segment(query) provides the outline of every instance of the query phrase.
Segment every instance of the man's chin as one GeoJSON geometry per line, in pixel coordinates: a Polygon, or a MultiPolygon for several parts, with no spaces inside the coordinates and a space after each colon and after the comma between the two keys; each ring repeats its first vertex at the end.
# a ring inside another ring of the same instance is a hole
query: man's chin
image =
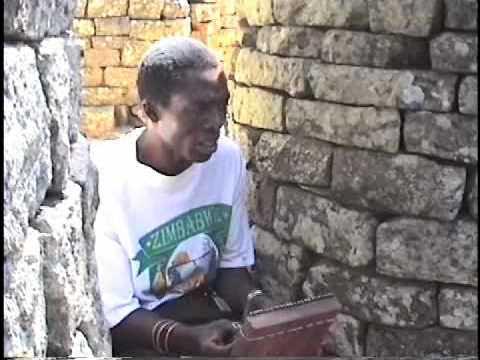
{"type": "Polygon", "coordinates": [[[205,162],[209,160],[215,152],[216,151],[208,153],[203,153],[199,152],[195,154],[194,159],[195,159],[194,162],[199,163],[205,162]]]}

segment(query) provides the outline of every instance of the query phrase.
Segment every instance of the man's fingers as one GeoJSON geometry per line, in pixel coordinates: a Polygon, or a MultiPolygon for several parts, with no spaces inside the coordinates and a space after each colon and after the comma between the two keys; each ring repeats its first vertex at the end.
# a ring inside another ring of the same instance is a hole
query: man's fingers
{"type": "Polygon", "coordinates": [[[233,344],[233,342],[227,343],[222,343],[212,342],[210,345],[211,351],[209,352],[213,355],[223,356],[227,356],[230,354],[233,344]]]}

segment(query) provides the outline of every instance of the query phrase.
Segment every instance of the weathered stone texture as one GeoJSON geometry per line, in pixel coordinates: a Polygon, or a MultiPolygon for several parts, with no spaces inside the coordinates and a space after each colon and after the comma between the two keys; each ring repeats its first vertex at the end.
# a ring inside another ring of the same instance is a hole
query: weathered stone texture
{"type": "Polygon", "coordinates": [[[249,191],[250,198],[249,199],[249,213],[252,220],[258,225],[267,230],[273,230],[273,221],[277,189],[277,185],[273,181],[263,174],[258,174],[257,172],[249,171],[250,178],[249,191]]]}
{"type": "Polygon", "coordinates": [[[296,288],[300,286],[304,278],[308,259],[308,255],[306,251],[299,246],[294,244],[284,243],[268,232],[257,226],[255,228],[256,247],[258,259],[258,271],[260,275],[260,282],[278,283],[282,289],[275,290],[283,294],[283,299],[274,299],[277,301],[289,301],[295,299],[296,295],[296,288]]]}
{"type": "Polygon", "coordinates": [[[368,0],[368,6],[371,31],[376,32],[397,33],[417,37],[427,37],[435,33],[440,30],[443,22],[442,10],[443,6],[443,0],[368,0]]]}
{"type": "Polygon", "coordinates": [[[471,34],[467,34],[451,33],[447,32],[440,35],[433,39],[430,44],[430,49],[432,68],[436,70],[463,73],[477,73],[478,43],[478,36],[471,34]]]}
{"type": "Polygon", "coordinates": [[[430,72],[389,70],[341,65],[329,65],[315,62],[307,69],[307,80],[316,99],[355,105],[371,105],[379,107],[398,107],[404,109],[418,110],[422,109],[442,112],[451,111],[455,98],[456,75],[440,74],[430,72]]]}
{"type": "Polygon", "coordinates": [[[334,27],[358,29],[368,29],[368,15],[367,0],[352,0],[348,1],[338,0],[322,0],[318,1],[312,0],[299,0],[295,1],[285,0],[273,0],[275,20],[283,24],[287,24],[309,26],[317,26],[334,27]]]}
{"type": "Polygon", "coordinates": [[[271,54],[275,54],[288,56],[309,57],[320,57],[321,53],[323,36],[324,32],[313,28],[291,27],[267,26],[261,28],[258,32],[256,42],[256,46],[260,51],[271,54]]]}
{"type": "Polygon", "coordinates": [[[438,114],[427,112],[406,113],[403,134],[406,150],[408,151],[466,163],[477,163],[478,141],[478,119],[475,117],[471,117],[458,114],[438,114]]]}
{"type": "Polygon", "coordinates": [[[47,349],[47,326],[45,312],[45,305],[44,288],[42,268],[43,264],[40,242],[41,235],[34,229],[29,227],[26,234],[22,251],[16,260],[4,259],[4,357],[45,357],[47,349]]]}
{"type": "Polygon", "coordinates": [[[131,19],[160,19],[165,4],[165,0],[129,0],[128,15],[131,19]]]}
{"type": "Polygon", "coordinates": [[[91,37],[92,47],[95,48],[103,48],[118,49],[122,49],[124,48],[127,41],[128,41],[128,37],[124,36],[93,36],[95,37],[91,37]]]}
{"type": "Polygon", "coordinates": [[[478,0],[445,0],[445,9],[446,13],[445,22],[445,27],[450,29],[471,30],[477,30],[477,22],[478,0]]]}
{"type": "Polygon", "coordinates": [[[283,131],[283,117],[282,113],[283,111],[284,97],[267,91],[256,88],[250,88],[237,86],[234,93],[233,100],[233,111],[235,121],[245,125],[249,125],[257,128],[274,130],[279,131],[283,131]]]}
{"type": "Polygon", "coordinates": [[[216,4],[214,5],[210,4],[198,3],[191,4],[191,9],[192,29],[196,29],[196,25],[203,22],[207,22],[215,20],[218,20],[219,16],[219,9],[216,4]]]}
{"type": "Polygon", "coordinates": [[[301,59],[296,59],[282,58],[263,54],[259,52],[244,48],[240,50],[237,60],[235,78],[235,80],[246,85],[257,85],[285,91],[292,96],[303,96],[306,92],[306,83],[304,75],[305,61],[301,59]]]}
{"type": "Polygon", "coordinates": [[[106,17],[127,16],[128,0],[88,0],[87,11],[87,16],[91,18],[100,17],[106,17]]]}
{"type": "Polygon", "coordinates": [[[333,149],[331,145],[316,140],[308,139],[300,139],[287,135],[265,132],[261,136],[256,146],[256,164],[260,172],[267,173],[274,179],[282,181],[294,182],[307,185],[325,186],[329,186],[331,177],[331,165],[333,149]]]}
{"type": "Polygon", "coordinates": [[[365,326],[359,321],[353,317],[346,314],[339,313],[336,318],[337,324],[335,331],[335,351],[338,356],[347,356],[351,357],[353,356],[358,357],[363,355],[364,349],[363,341],[365,326]]]}
{"type": "Polygon", "coordinates": [[[428,42],[423,40],[392,35],[387,35],[373,34],[365,32],[357,32],[342,30],[331,30],[325,33],[321,47],[321,57],[323,61],[331,63],[342,64],[349,64],[359,66],[371,66],[376,67],[399,68],[413,67],[416,68],[425,68],[429,66],[429,53],[428,42]]]}
{"type": "Polygon", "coordinates": [[[463,219],[447,223],[415,219],[399,218],[381,224],[377,230],[376,266],[379,273],[399,277],[404,277],[430,281],[453,283],[477,286],[478,278],[477,272],[478,260],[477,250],[478,246],[478,230],[475,222],[463,219]]]}
{"type": "Polygon", "coordinates": [[[468,207],[470,215],[475,219],[478,219],[478,169],[475,169],[474,175],[470,182],[471,182],[467,200],[468,202],[468,207]]]}
{"type": "Polygon", "coordinates": [[[447,329],[443,329],[439,327],[428,328],[423,330],[397,329],[374,325],[370,325],[367,332],[366,351],[366,356],[385,357],[403,357],[407,356],[422,357],[430,357],[434,358],[439,357],[459,355],[477,355],[478,347],[477,333],[447,329]]]}
{"type": "Polygon", "coordinates": [[[130,30],[129,37],[133,39],[152,41],[156,41],[162,38],[170,36],[189,36],[191,32],[191,27],[190,18],[185,19],[179,19],[159,21],[151,20],[130,20],[130,30]]]}
{"type": "Polygon", "coordinates": [[[75,9],[74,16],[78,18],[81,18],[85,16],[86,14],[86,12],[87,0],[77,0],[77,5],[75,9]]]}
{"type": "Polygon", "coordinates": [[[94,106],[113,105],[122,104],[124,100],[126,93],[126,89],[118,87],[89,87],[83,89],[83,93],[82,104],[86,106],[94,106]]]}
{"type": "Polygon", "coordinates": [[[137,68],[117,67],[106,67],[104,74],[105,81],[105,85],[115,87],[136,87],[137,74],[138,70],[137,68]]]}
{"type": "Polygon", "coordinates": [[[73,22],[73,29],[75,33],[76,34],[81,37],[89,37],[95,34],[95,28],[94,21],[89,19],[74,19],[73,22]]]}
{"type": "Polygon", "coordinates": [[[275,233],[285,239],[293,240],[314,252],[336,260],[351,266],[367,265],[374,257],[374,244],[375,232],[378,222],[370,213],[360,212],[344,208],[333,202],[298,189],[283,186],[278,189],[277,194],[274,227],[275,233]]]}
{"type": "Polygon", "coordinates": [[[4,205],[5,209],[4,242],[4,256],[8,257],[11,253],[20,253],[22,248],[29,218],[33,216],[41,203],[52,181],[52,170],[49,129],[52,119],[42,87],[36,63],[35,53],[30,47],[23,45],[4,45],[4,161],[4,205]]]}
{"type": "Polygon", "coordinates": [[[436,289],[434,284],[428,284],[416,285],[411,283],[398,281],[380,276],[363,273],[348,267],[340,267],[326,260],[322,260],[310,269],[303,287],[306,296],[318,295],[316,289],[328,289],[333,292],[339,301],[352,315],[361,320],[388,325],[415,328],[421,328],[436,323],[436,289]]]}
{"type": "Polygon", "coordinates": [[[357,150],[339,148],[335,150],[332,171],[332,189],[340,200],[345,203],[367,208],[380,213],[401,214],[451,220],[455,218],[460,208],[466,181],[466,172],[464,168],[453,166],[440,165],[430,160],[414,155],[390,155],[357,150]]]}
{"type": "Polygon", "coordinates": [[[130,21],[128,17],[116,17],[112,18],[98,18],[94,20],[95,24],[95,35],[128,35],[130,31],[130,21]]]}
{"type": "Polygon", "coordinates": [[[103,84],[103,69],[99,67],[87,67],[83,69],[83,85],[87,87],[91,87],[104,85],[103,84]]]}
{"type": "Polygon", "coordinates": [[[127,40],[121,52],[121,64],[124,66],[136,66],[140,64],[142,59],[144,55],[152,45],[153,42],[132,40],[127,40]]]}
{"type": "Polygon", "coordinates": [[[96,138],[101,138],[109,135],[115,130],[114,106],[94,106],[90,107],[83,107],[82,129],[82,133],[89,137],[96,138]]]}
{"type": "Polygon", "coordinates": [[[311,137],[343,145],[360,147],[395,153],[399,150],[401,121],[399,112],[395,110],[370,107],[356,107],[315,101],[288,99],[286,103],[286,125],[289,133],[299,136],[311,137]]]}
{"type": "Polygon", "coordinates": [[[40,40],[47,36],[56,36],[62,34],[71,27],[75,9],[76,1],[62,0],[43,2],[37,2],[29,0],[11,0],[4,3],[4,35],[5,39],[16,40],[40,40]]]}
{"type": "Polygon", "coordinates": [[[460,84],[458,99],[459,105],[459,111],[464,114],[478,115],[478,80],[476,76],[466,76],[460,84]]]}
{"type": "Polygon", "coordinates": [[[95,67],[116,66],[120,64],[120,54],[119,50],[111,49],[92,49],[85,50],[85,66],[95,67]]]}
{"type": "Polygon", "coordinates": [[[477,330],[478,316],[478,301],[477,290],[472,288],[458,287],[444,287],[440,289],[439,298],[439,313],[440,325],[446,327],[467,330],[477,330]]]}
{"type": "Polygon", "coordinates": [[[247,20],[250,26],[258,26],[272,24],[275,22],[273,15],[272,1],[256,0],[236,0],[236,7],[237,13],[241,19],[243,18],[247,20]]]}

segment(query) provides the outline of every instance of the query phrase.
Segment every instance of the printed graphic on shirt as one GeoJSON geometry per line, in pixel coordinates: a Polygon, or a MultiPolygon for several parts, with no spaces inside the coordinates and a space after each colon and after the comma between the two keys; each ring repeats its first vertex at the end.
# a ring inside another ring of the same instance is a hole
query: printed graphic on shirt
{"type": "Polygon", "coordinates": [[[213,204],[188,211],[161,225],[139,239],[139,243],[141,248],[134,258],[139,264],[138,276],[148,269],[149,275],[150,291],[157,296],[164,296],[166,292],[186,293],[213,279],[217,268],[220,256],[227,239],[231,216],[231,206],[223,204],[213,204]]]}

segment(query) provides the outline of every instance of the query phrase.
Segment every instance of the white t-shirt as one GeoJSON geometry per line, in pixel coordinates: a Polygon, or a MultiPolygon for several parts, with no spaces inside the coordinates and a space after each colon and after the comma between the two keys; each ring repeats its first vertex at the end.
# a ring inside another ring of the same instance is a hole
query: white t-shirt
{"type": "Polygon", "coordinates": [[[95,250],[98,267],[99,287],[105,315],[110,327],[114,326],[136,309],[140,307],[151,310],[167,300],[179,297],[199,286],[214,279],[217,267],[230,268],[251,266],[254,262],[253,243],[246,210],[247,183],[245,162],[237,145],[223,135],[219,140],[217,150],[207,162],[194,164],[177,176],[166,176],[138,162],[136,158],[136,140],[144,129],[140,128],[120,139],[104,144],[92,146],[92,158],[99,170],[99,191],[100,201],[95,222],[96,243],[95,250]]]}

